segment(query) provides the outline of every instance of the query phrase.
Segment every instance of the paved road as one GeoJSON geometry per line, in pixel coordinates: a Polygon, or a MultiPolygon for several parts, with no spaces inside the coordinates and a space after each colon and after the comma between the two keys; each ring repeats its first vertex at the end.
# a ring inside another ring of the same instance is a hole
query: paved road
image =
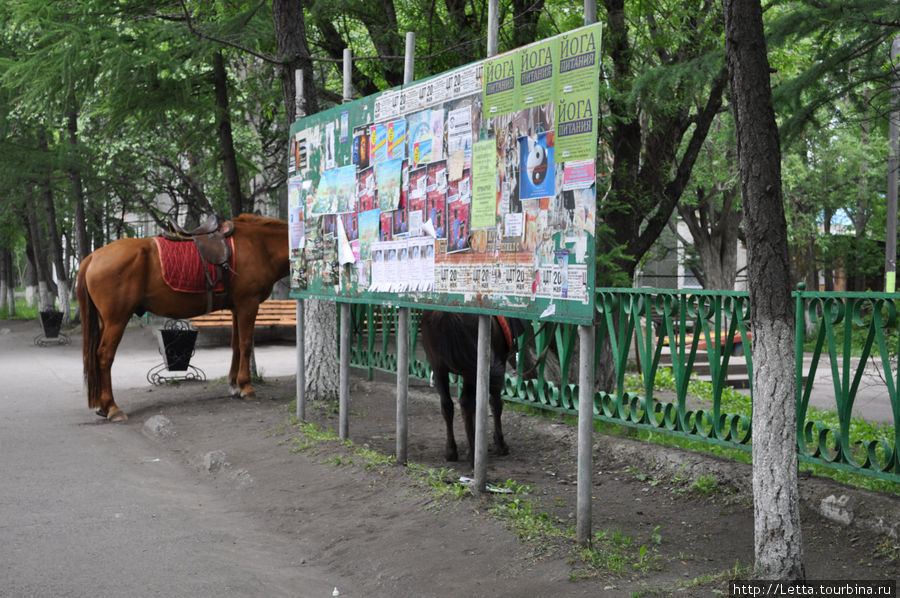
{"type": "MultiPolygon", "coordinates": [[[[148,440],[136,442],[133,428],[108,425],[87,410],[81,382],[80,346],[35,348],[30,342],[35,322],[0,322],[0,346],[2,416],[0,428],[0,597],[135,597],[330,596],[333,587],[327,574],[307,565],[296,567],[303,555],[281,538],[263,532],[256,523],[224,502],[220,496],[148,440]]],[[[159,358],[151,335],[139,330],[128,332],[113,370],[116,389],[148,385],[143,375],[159,358]]],[[[271,375],[293,373],[280,364],[289,363],[294,350],[289,347],[260,348],[257,363],[271,375]],[[285,354],[285,359],[268,360],[269,351],[285,354]]],[[[198,353],[196,362],[212,377],[225,376],[230,359],[228,350],[208,349],[198,353]]]]}

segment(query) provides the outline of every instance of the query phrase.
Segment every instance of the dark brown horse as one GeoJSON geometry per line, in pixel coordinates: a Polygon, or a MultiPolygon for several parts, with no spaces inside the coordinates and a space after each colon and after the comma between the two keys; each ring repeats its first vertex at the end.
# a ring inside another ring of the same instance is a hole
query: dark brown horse
{"type": "MultiPolygon", "coordinates": [[[[478,319],[478,315],[449,312],[427,311],[422,314],[421,328],[424,348],[434,375],[434,383],[440,395],[442,412],[447,430],[445,457],[448,461],[458,461],[458,451],[453,431],[454,406],[450,393],[449,374],[453,373],[463,377],[463,383],[459,398],[460,408],[469,445],[468,461],[470,465],[474,463],[474,454],[478,319]]],[[[497,455],[507,455],[509,450],[502,433],[501,417],[503,405],[500,397],[504,380],[506,360],[515,349],[516,339],[525,331],[525,323],[519,319],[491,317],[489,400],[494,422],[494,442],[497,455]]]]}
{"type": "MultiPolygon", "coordinates": [[[[82,261],[77,279],[77,293],[83,325],[83,358],[89,405],[110,421],[123,421],[128,417],[116,404],[112,393],[110,372],[117,348],[132,314],[152,313],[169,318],[189,318],[206,312],[209,307],[207,293],[189,293],[173,291],[163,280],[157,246],[152,238],[118,240],[93,252],[82,261]]],[[[255,398],[255,391],[250,383],[249,362],[255,321],[260,303],[269,296],[275,282],[289,273],[287,222],[249,215],[241,215],[234,219],[233,241],[236,273],[231,282],[229,307],[232,311],[232,360],[229,376],[233,394],[249,399],[255,398]]],[[[226,308],[226,296],[213,297],[212,310],[226,308]]]]}

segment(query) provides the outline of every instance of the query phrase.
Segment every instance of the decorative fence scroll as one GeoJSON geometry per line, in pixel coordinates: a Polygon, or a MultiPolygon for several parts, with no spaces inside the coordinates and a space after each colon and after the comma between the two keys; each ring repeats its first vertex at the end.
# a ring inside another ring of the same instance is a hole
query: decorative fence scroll
{"type": "MultiPolygon", "coordinates": [[[[599,289],[596,298],[598,346],[609,338],[615,374],[615,390],[595,393],[593,411],[597,420],[684,437],[748,451],[752,442],[750,414],[746,408],[738,409],[727,400],[728,369],[737,359],[746,361],[751,387],[745,394],[752,396],[752,361],[747,292],[677,291],[642,289],[599,289]],[[702,351],[708,362],[711,401],[697,401],[689,386],[697,377],[698,356],[702,351]],[[655,389],[662,368],[670,368],[675,390],[661,394],[655,389]],[[628,374],[639,374],[640,390],[628,383],[628,374]]],[[[798,455],[801,461],[900,482],[898,368],[898,295],[866,293],[808,293],[801,290],[794,293],[799,332],[796,345],[798,455]],[[865,384],[876,386],[893,414],[893,421],[880,426],[859,425],[852,408],[865,384]],[[827,403],[818,409],[809,405],[814,382],[830,379],[827,403]],[[814,328],[814,347],[804,352],[803,326],[814,328]]],[[[353,313],[354,328],[352,362],[356,367],[396,371],[394,309],[371,305],[355,305],[353,313]]],[[[519,373],[506,376],[504,400],[564,413],[577,414],[578,385],[550,377],[547,359],[540,360],[528,375],[522,375],[526,360],[519,358],[519,373]]],[[[574,325],[532,322],[533,350],[546,356],[552,353],[564,373],[575,367],[577,330],[574,325]]],[[[420,350],[416,351],[418,319],[413,309],[409,374],[425,380],[431,374],[420,350]]]]}

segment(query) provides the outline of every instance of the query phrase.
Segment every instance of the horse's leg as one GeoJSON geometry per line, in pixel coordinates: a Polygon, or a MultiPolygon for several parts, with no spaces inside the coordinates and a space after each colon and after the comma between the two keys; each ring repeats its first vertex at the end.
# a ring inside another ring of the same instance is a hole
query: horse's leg
{"type": "Polygon", "coordinates": [[[469,464],[474,467],[475,437],[476,388],[475,381],[468,377],[464,377],[462,391],[459,398],[461,412],[469,447],[468,460],[469,464]]]}
{"type": "Polygon", "coordinates": [[[238,372],[240,365],[240,361],[239,328],[237,316],[232,311],[232,330],[231,339],[232,359],[229,374],[229,381],[231,394],[236,397],[240,395],[240,388],[237,383],[238,372]]]}
{"type": "Polygon", "coordinates": [[[498,455],[509,455],[509,448],[505,441],[502,430],[501,417],[503,409],[503,403],[500,397],[505,376],[505,365],[504,361],[495,359],[491,367],[489,391],[490,397],[490,405],[494,421],[494,441],[496,449],[498,455]]]}
{"type": "Polygon", "coordinates": [[[256,399],[255,390],[250,381],[250,360],[253,342],[254,325],[258,310],[258,302],[250,305],[244,304],[239,310],[237,307],[233,308],[233,330],[237,329],[239,357],[239,361],[235,383],[239,389],[239,394],[242,399],[251,400],[256,399]]]}
{"type": "Polygon", "coordinates": [[[450,394],[449,377],[449,372],[445,369],[436,370],[434,372],[434,379],[435,387],[438,391],[441,403],[441,410],[446,426],[446,434],[445,457],[447,461],[458,461],[458,450],[454,435],[453,427],[454,405],[450,394]]]}
{"type": "Polygon", "coordinates": [[[121,319],[107,318],[103,320],[100,344],[97,351],[100,374],[100,406],[97,413],[105,417],[111,422],[118,422],[127,420],[127,415],[115,403],[112,391],[111,370],[117,348],[122,338],[128,321],[128,317],[121,319]]]}

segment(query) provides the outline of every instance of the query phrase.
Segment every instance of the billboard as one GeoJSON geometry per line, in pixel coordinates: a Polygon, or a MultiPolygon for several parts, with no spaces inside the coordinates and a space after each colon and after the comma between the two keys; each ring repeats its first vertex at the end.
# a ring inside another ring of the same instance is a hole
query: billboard
{"type": "Polygon", "coordinates": [[[292,297],[413,306],[542,318],[571,323],[590,323],[593,316],[593,303],[601,28],[597,23],[420,81],[335,107],[295,122],[290,129],[289,196],[292,297]]]}

